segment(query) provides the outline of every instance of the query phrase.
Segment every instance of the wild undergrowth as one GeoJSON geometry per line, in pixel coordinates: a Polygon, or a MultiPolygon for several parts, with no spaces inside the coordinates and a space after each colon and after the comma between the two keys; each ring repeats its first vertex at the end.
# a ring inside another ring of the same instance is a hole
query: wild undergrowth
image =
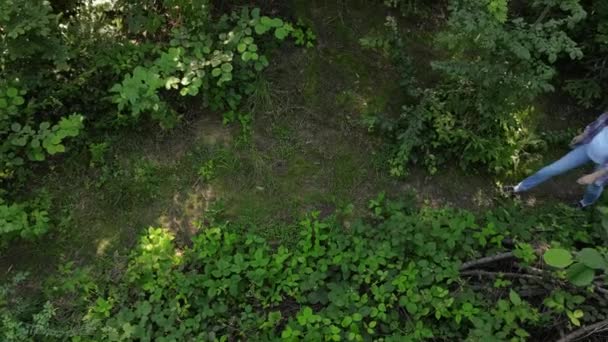
{"type": "MultiPolygon", "coordinates": [[[[347,212],[338,212],[323,220],[314,212],[300,223],[298,244],[292,248],[272,246],[258,236],[231,234],[227,223],[219,221],[200,230],[189,245],[177,244],[172,233],[164,228],[150,228],[141,237],[119,277],[95,274],[95,270],[78,268],[69,263],[45,284],[47,299],[38,312],[14,294],[12,286],[2,288],[2,338],[7,341],[37,338],[116,341],[127,340],[156,340],[160,341],[253,339],[258,340],[423,340],[427,339],[521,341],[549,336],[557,338],[563,333],[605,318],[608,313],[603,276],[588,282],[576,271],[561,271],[570,256],[564,249],[580,248],[600,237],[599,226],[586,224],[586,215],[565,207],[534,216],[521,216],[523,208],[507,207],[490,211],[481,216],[463,210],[416,208],[409,204],[387,200],[382,195],[370,202],[368,215],[362,220],[353,220],[347,212]]],[[[577,253],[577,265],[605,270],[606,249],[586,249],[577,253]]]]}

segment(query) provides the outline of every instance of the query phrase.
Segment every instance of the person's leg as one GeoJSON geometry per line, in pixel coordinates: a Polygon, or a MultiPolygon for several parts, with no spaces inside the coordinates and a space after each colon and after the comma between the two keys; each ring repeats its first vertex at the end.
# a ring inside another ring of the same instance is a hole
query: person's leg
{"type": "Polygon", "coordinates": [[[593,184],[591,184],[587,186],[586,191],[583,198],[579,203],[582,207],[586,207],[591,205],[595,203],[600,197],[603,191],[604,187],[605,186],[600,186],[593,184]]]}
{"type": "Polygon", "coordinates": [[[589,162],[590,160],[586,152],[586,145],[581,145],[573,150],[557,161],[543,168],[531,176],[521,182],[513,188],[513,192],[521,192],[526,191],[551,178],[589,162]]]}

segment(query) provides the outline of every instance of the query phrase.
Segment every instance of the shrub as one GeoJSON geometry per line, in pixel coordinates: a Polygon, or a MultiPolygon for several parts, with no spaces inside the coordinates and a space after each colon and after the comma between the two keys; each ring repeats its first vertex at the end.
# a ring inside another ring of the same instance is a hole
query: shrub
{"type": "Polygon", "coordinates": [[[582,3],[588,15],[583,25],[579,25],[574,27],[571,34],[585,52],[585,56],[580,62],[573,65],[566,64],[562,65],[560,69],[565,75],[564,89],[569,93],[574,96],[580,106],[587,108],[599,108],[604,109],[607,103],[605,97],[605,90],[608,85],[608,69],[607,64],[608,60],[606,56],[608,52],[608,2],[595,0],[582,3]]]}
{"type": "Polygon", "coordinates": [[[523,269],[538,262],[535,249],[527,243],[518,243],[513,253],[519,261],[498,270],[477,258],[481,249],[494,254],[502,250],[505,238],[518,239],[502,226],[497,216],[491,215],[481,224],[471,213],[447,209],[424,209],[417,211],[380,198],[369,205],[373,215],[365,222],[357,222],[347,231],[334,219],[321,221],[314,214],[301,222],[301,237],[296,248],[271,247],[262,239],[253,235],[241,236],[230,232],[227,225],[202,230],[190,247],[176,247],[171,232],[161,228],[150,228],[133,253],[122,283],[108,288],[89,308],[86,321],[97,326],[93,339],[112,340],[136,339],[151,340],[220,340],[243,339],[268,340],[363,340],[379,338],[386,340],[422,340],[427,339],[468,340],[493,339],[519,341],[556,332],[545,327],[563,313],[569,312],[571,324],[578,325],[587,320],[588,304],[594,296],[582,297],[583,291],[563,287],[557,278],[549,272],[539,276],[511,269],[523,269]],[[540,290],[539,296],[546,296],[545,306],[525,293],[534,289],[543,288],[548,284],[554,285],[552,294],[540,290]],[[562,302],[567,301],[566,310],[553,302],[562,302]],[[477,277],[489,276],[490,283],[477,277]]]}
{"type": "MultiPolygon", "coordinates": [[[[566,55],[573,59],[581,59],[582,52],[575,42],[566,34],[566,30],[585,18],[585,12],[576,0],[560,7],[560,15],[546,20],[542,14],[534,23],[510,13],[506,1],[475,1],[461,0],[451,2],[449,20],[446,27],[437,37],[436,42],[446,56],[430,63],[440,80],[428,88],[407,92],[413,96],[413,104],[405,107],[400,118],[388,126],[395,141],[395,150],[391,170],[393,174],[404,175],[408,162],[423,162],[432,171],[436,170],[438,165],[448,160],[459,159],[462,166],[485,165],[492,173],[507,173],[512,171],[526,153],[539,144],[539,140],[528,127],[534,115],[534,102],[537,96],[554,89],[551,82],[555,74],[554,64],[559,56],[566,55]]],[[[401,40],[398,35],[393,44],[396,57],[408,53],[398,44],[401,40]]],[[[558,5],[554,2],[542,2],[550,9],[558,5]]],[[[405,84],[411,86],[414,82],[405,80],[405,84]]]]}
{"type": "MultiPolygon", "coordinates": [[[[112,87],[113,99],[120,111],[136,118],[142,113],[148,113],[164,127],[172,127],[178,119],[178,115],[165,99],[170,98],[170,92],[174,91],[182,96],[201,96],[203,106],[223,112],[226,118],[235,117],[234,112],[238,111],[243,97],[251,94],[254,89],[254,81],[258,73],[268,66],[268,60],[255,37],[271,32],[276,40],[283,40],[295,31],[293,25],[280,19],[261,16],[260,10],[243,8],[240,12],[222,16],[216,23],[209,19],[209,14],[197,16],[195,22],[188,26],[184,23],[171,27],[168,49],[160,49],[158,58],[149,66],[137,66],[131,74],[127,74],[122,82],[112,87]],[[169,92],[164,97],[162,92],[169,92]]],[[[189,7],[179,8],[177,16],[189,7]]]]}
{"type": "Polygon", "coordinates": [[[270,45],[268,36],[279,42],[292,35],[299,45],[309,45],[315,35],[280,19],[263,16],[258,9],[244,9],[218,17],[208,0],[114,1],[100,5],[82,1],[67,4],[61,1],[54,1],[55,10],[48,1],[7,0],[0,4],[0,142],[0,221],[11,223],[0,230],[1,245],[17,236],[35,237],[48,230],[48,219],[44,206],[35,212],[27,212],[34,202],[21,199],[19,191],[31,175],[30,162],[40,162],[65,151],[69,140],[81,135],[85,117],[87,124],[86,138],[104,135],[104,131],[125,123],[140,124],[146,115],[165,128],[172,128],[193,104],[177,99],[184,96],[197,97],[194,105],[225,113],[225,121],[236,118],[245,124],[251,121],[247,113],[239,113],[241,100],[253,92],[255,78],[270,63],[264,53],[270,45]],[[70,13],[61,13],[62,7],[70,13]]]}
{"type": "Polygon", "coordinates": [[[43,161],[49,156],[64,152],[66,140],[79,134],[83,126],[83,117],[76,114],[63,118],[53,125],[48,121],[37,122],[31,110],[31,105],[25,106],[25,91],[10,87],[0,85],[0,138],[2,142],[0,146],[0,246],[4,247],[7,243],[16,237],[32,239],[39,236],[49,230],[48,205],[39,205],[40,200],[25,202],[16,202],[10,199],[11,195],[10,187],[25,181],[30,171],[27,167],[30,163],[43,161]]]}

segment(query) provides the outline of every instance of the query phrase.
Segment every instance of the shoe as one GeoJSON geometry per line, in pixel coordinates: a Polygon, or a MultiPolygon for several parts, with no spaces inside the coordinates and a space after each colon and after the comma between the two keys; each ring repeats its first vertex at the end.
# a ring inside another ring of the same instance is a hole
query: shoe
{"type": "Polygon", "coordinates": [[[586,208],[586,207],[582,205],[578,200],[577,202],[572,203],[571,202],[570,207],[577,210],[585,210],[586,208]]]}
{"type": "Polygon", "coordinates": [[[510,186],[504,186],[502,187],[502,191],[506,196],[511,197],[516,197],[517,193],[515,190],[515,186],[508,185],[510,186]]]}

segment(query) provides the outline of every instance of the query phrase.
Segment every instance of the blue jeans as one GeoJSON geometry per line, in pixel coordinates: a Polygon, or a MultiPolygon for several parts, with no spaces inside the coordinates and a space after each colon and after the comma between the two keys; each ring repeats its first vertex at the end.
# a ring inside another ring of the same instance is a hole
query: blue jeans
{"type": "MultiPolygon", "coordinates": [[[[515,192],[524,192],[555,176],[559,175],[575,168],[591,162],[586,150],[587,146],[586,144],[577,147],[555,162],[543,168],[531,176],[519,183],[515,188],[515,192]]],[[[596,202],[600,197],[605,186],[592,183],[587,188],[583,198],[579,203],[584,207],[588,206],[596,202]]]]}

